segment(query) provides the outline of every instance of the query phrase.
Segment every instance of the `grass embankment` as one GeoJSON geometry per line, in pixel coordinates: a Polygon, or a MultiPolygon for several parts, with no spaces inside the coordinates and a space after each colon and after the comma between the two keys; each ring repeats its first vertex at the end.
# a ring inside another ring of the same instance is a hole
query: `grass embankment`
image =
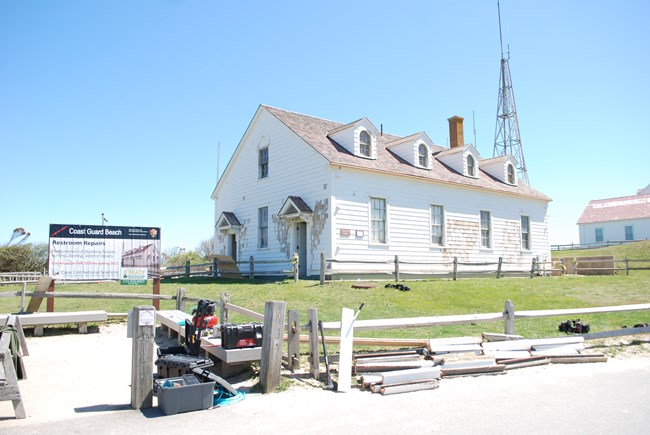
{"type": "MultiPolygon", "coordinates": [[[[301,323],[307,323],[307,308],[317,308],[320,320],[329,321],[340,320],[342,306],[357,309],[361,303],[366,303],[358,319],[376,319],[503,312],[505,300],[512,300],[516,310],[538,310],[650,303],[650,271],[633,271],[630,275],[600,276],[575,276],[495,279],[495,277],[452,280],[447,279],[405,282],[411,290],[406,292],[383,287],[391,281],[372,282],[373,289],[355,289],[351,286],[357,282],[341,281],[329,282],[322,286],[317,281],[305,280],[299,282],[239,281],[217,280],[201,278],[162,282],[161,294],[175,295],[178,287],[186,287],[188,296],[218,300],[223,292],[230,294],[232,303],[263,314],[265,301],[282,300],[287,302],[287,308],[301,311],[301,323]]],[[[483,332],[503,332],[504,324],[496,322],[422,328],[357,332],[357,336],[378,337],[422,338],[477,335],[483,332]]],[[[100,309],[113,313],[126,312],[133,306],[151,304],[144,300],[58,298],[55,302],[55,311],[74,311],[100,309]]],[[[593,332],[650,322],[650,311],[639,311],[581,316],[582,321],[590,324],[593,332]]],[[[116,283],[96,284],[68,284],[56,286],[56,292],[123,293],[151,293],[151,286],[121,286],[116,283]]],[[[560,334],[556,326],[566,318],[549,317],[516,321],[516,332],[527,337],[546,337],[560,334]]],[[[650,258],[650,241],[586,251],[576,251],[576,255],[612,255],[640,259],[650,258]]],[[[19,297],[0,298],[0,312],[17,312],[19,305],[19,297]]],[[[246,322],[251,320],[235,313],[231,317],[232,322],[246,322]]],[[[173,309],[176,301],[161,301],[161,309],[173,309]]],[[[0,292],[21,290],[19,285],[0,287],[0,292]]],[[[573,255],[573,251],[561,251],[562,256],[573,255]]],[[[41,312],[46,308],[43,301],[41,312]]]]}
{"type": "Polygon", "coordinates": [[[615,260],[636,259],[641,259],[646,260],[650,259],[650,241],[642,241],[638,242],[620,245],[601,248],[569,250],[552,251],[552,257],[555,258],[577,257],[586,256],[594,256],[613,255],[615,260]]]}

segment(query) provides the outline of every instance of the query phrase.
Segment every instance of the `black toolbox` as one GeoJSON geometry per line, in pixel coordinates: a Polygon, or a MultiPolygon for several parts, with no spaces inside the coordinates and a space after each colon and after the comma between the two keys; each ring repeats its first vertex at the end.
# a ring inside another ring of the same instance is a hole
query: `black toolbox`
{"type": "Polygon", "coordinates": [[[246,324],[227,324],[221,325],[221,344],[224,349],[235,349],[257,347],[262,346],[262,331],[263,325],[258,323],[248,323],[246,324]]]}
{"type": "Polygon", "coordinates": [[[198,368],[205,369],[213,366],[214,364],[210,358],[205,358],[182,354],[162,354],[155,362],[158,377],[163,378],[180,377],[186,374],[192,373],[193,369],[198,368]]]}

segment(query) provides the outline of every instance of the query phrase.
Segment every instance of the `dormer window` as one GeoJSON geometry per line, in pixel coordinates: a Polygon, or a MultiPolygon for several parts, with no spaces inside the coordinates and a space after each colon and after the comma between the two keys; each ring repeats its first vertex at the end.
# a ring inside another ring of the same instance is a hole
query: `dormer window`
{"type": "Polygon", "coordinates": [[[424,144],[420,144],[418,148],[418,155],[419,165],[425,168],[429,166],[428,149],[426,145],[424,144]]]}
{"type": "Polygon", "coordinates": [[[510,164],[507,167],[507,180],[509,184],[513,184],[514,185],[516,180],[515,175],[514,165],[510,164]]]}
{"type": "Polygon", "coordinates": [[[467,156],[467,172],[468,176],[473,177],[477,176],[476,175],[476,165],[474,157],[471,154],[467,156]]]}
{"type": "Polygon", "coordinates": [[[369,157],[371,156],[371,138],[367,131],[361,130],[359,137],[359,151],[362,156],[369,157]]]}

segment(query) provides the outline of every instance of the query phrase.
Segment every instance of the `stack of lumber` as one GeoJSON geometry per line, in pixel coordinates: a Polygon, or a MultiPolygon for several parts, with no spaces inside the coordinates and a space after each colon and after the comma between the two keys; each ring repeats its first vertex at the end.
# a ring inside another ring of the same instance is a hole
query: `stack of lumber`
{"type": "Polygon", "coordinates": [[[363,389],[368,390],[374,393],[379,393],[383,395],[417,391],[438,388],[440,380],[441,371],[439,367],[428,367],[422,368],[392,371],[372,375],[364,375],[360,377],[359,381],[363,389]]]}
{"type": "Polygon", "coordinates": [[[505,374],[507,370],[551,363],[572,363],[605,362],[608,358],[602,354],[585,354],[584,337],[578,335],[565,337],[538,339],[525,339],[521,336],[483,333],[482,337],[460,337],[428,340],[427,349],[418,349],[354,355],[354,372],[362,389],[383,395],[438,388],[440,379],[463,376],[475,376],[505,374]]]}

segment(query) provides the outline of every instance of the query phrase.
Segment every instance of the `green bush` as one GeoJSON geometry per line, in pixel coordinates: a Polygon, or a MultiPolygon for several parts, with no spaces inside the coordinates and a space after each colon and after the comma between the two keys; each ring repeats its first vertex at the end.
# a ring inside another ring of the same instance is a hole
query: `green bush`
{"type": "Polygon", "coordinates": [[[2,247],[0,247],[0,273],[9,272],[23,272],[34,271],[38,272],[42,271],[48,267],[48,245],[43,243],[38,244],[25,244],[2,247]]]}

